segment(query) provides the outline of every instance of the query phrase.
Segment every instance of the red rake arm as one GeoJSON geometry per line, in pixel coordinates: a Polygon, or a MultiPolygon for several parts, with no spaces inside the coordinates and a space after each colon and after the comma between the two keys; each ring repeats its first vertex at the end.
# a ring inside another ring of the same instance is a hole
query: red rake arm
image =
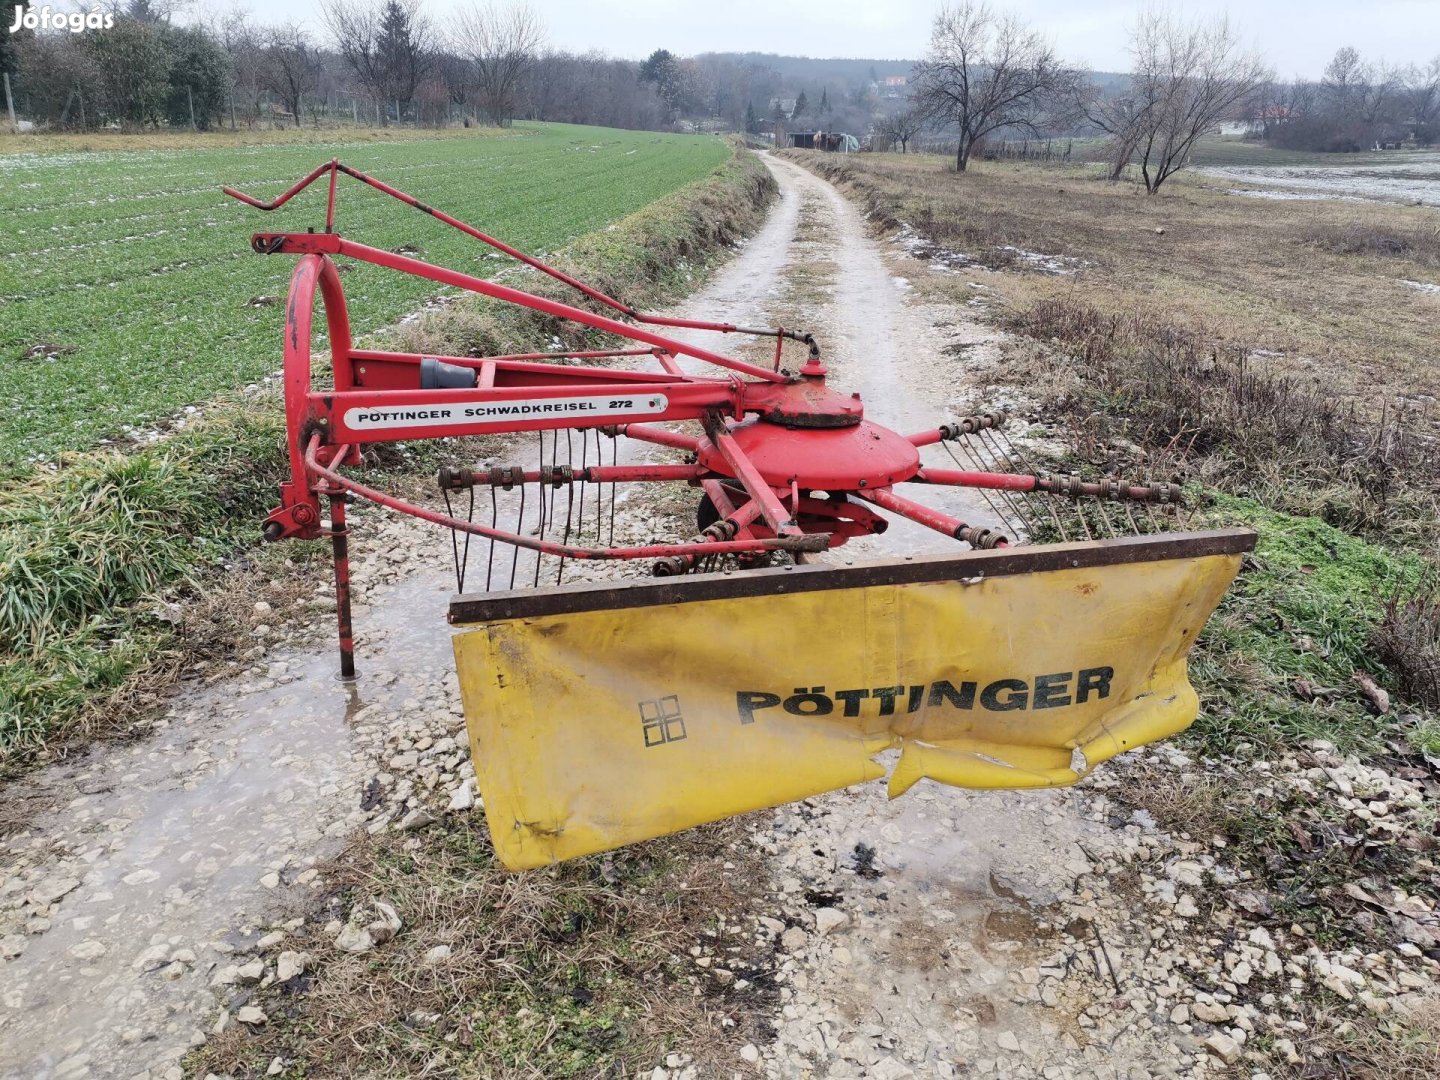
{"type": "MultiPolygon", "coordinates": [[[[748,328],[726,323],[681,319],[647,314],[500,240],[383,182],[337,160],[333,160],[314,170],[273,200],[265,201],[228,186],[222,189],[225,194],[263,211],[274,211],[323,176],[330,174],[325,233],[334,233],[336,178],[342,173],[423,212],[489,246],[563,283],[589,298],[637,322],[680,329],[690,329],[793,340],[808,345],[812,364],[819,361],[819,346],[812,335],[782,328],[748,328]]],[[[743,371],[779,381],[774,373],[747,365],[743,371]]],[[[715,362],[708,356],[700,358],[715,362]]]]}

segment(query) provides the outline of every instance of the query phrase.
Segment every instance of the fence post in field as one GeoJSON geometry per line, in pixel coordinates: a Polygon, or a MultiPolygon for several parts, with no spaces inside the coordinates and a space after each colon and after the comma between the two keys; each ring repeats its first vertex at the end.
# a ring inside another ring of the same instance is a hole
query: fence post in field
{"type": "Polygon", "coordinates": [[[191,88],[187,84],[187,101],[189,110],[190,124],[190,128],[193,132],[197,130],[193,103],[193,93],[191,88]]]}
{"type": "Polygon", "coordinates": [[[0,76],[3,80],[9,124],[12,129],[18,128],[15,113],[10,81],[8,72],[0,72],[0,76]]]}

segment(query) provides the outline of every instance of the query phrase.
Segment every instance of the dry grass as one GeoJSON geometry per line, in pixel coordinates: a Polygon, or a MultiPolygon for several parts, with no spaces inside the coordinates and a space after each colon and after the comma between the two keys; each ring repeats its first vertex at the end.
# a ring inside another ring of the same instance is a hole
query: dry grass
{"type": "MultiPolygon", "coordinates": [[[[1064,167],[981,162],[963,176],[949,173],[937,158],[883,154],[846,159],[795,152],[794,159],[852,190],[882,226],[910,225],[937,244],[964,252],[983,265],[1012,265],[1006,246],[1086,263],[1074,274],[1021,273],[993,283],[1011,311],[1023,311],[1045,299],[1082,303],[1104,315],[1165,322],[1216,343],[1272,351],[1271,366],[1323,387],[1327,395],[1354,398],[1363,411],[1377,411],[1386,400],[1440,393],[1434,329],[1440,300],[1404,287],[1399,279],[1434,280],[1439,240],[1431,209],[1375,203],[1243,199],[1180,178],[1160,197],[1147,197],[1135,185],[1107,183],[1089,166],[1064,167]]],[[[1440,418],[1432,409],[1432,430],[1440,418]]]]}
{"type": "Polygon", "coordinates": [[[692,1055],[702,1076],[722,1075],[742,1043],[765,1038],[754,1017],[774,999],[773,953],[756,946],[744,913],[767,874],[737,821],[691,831],[684,835],[517,876],[500,870],[479,817],[433,826],[418,838],[361,839],[324,872],[334,891],[308,912],[314,972],[250,998],[265,1009],[272,1022],[255,1031],[234,1024],[197,1055],[195,1075],[261,1076],[277,1055],[310,1076],[479,1076],[488,1078],[627,1077],[646,1071],[673,1050],[692,1055]],[[404,924],[398,937],[363,956],[337,951],[318,928],[370,898],[392,902],[404,924]],[[742,947],[731,963],[752,984],[743,990],[723,989],[692,964],[687,949],[701,940],[717,945],[742,947]],[[426,952],[442,944],[450,949],[443,962],[426,961],[426,952]],[[738,918],[747,932],[725,937],[738,918]]]}
{"type": "Polygon", "coordinates": [[[1351,1080],[1433,1080],[1440,1072],[1440,1001],[1428,999],[1407,1012],[1383,1017],[1363,1015],[1353,1018],[1335,1014],[1317,1016],[1311,1026],[1311,1034],[1301,1049],[1307,1064],[1300,1066],[1273,1064],[1269,1071],[1277,1080],[1310,1080],[1317,1077],[1342,1077],[1351,1080]]]}
{"type": "Polygon", "coordinates": [[[0,154],[118,152],[202,149],[222,149],[231,147],[333,143],[338,139],[356,142],[393,142],[485,136],[522,136],[524,131],[514,129],[476,128],[423,129],[395,127],[385,128],[328,125],[320,128],[310,127],[280,130],[242,129],[232,132],[227,129],[198,133],[181,130],[169,130],[135,133],[112,131],[77,133],[38,133],[20,134],[0,133],[0,154]]]}
{"type": "Polygon", "coordinates": [[[1007,320],[1011,328],[1037,340],[1062,342],[1074,381],[1064,394],[1052,394],[1046,404],[1067,418],[1082,442],[1103,440],[1120,421],[1128,437],[1143,445],[1162,448],[1180,446],[1203,463],[1206,482],[1238,492],[1259,495],[1271,506],[1316,516],[1347,531],[1402,539],[1429,539],[1440,521],[1440,442],[1426,431],[1430,417],[1420,406],[1385,407],[1373,420],[1355,399],[1338,399],[1318,386],[1272,369],[1242,348],[1222,346],[1187,328],[1145,317],[1108,314],[1073,297],[1043,299],[1007,320]]]}
{"type": "Polygon", "coordinates": [[[1432,582],[1407,594],[1391,596],[1372,639],[1377,656],[1399,674],[1403,691],[1409,699],[1434,708],[1440,708],[1440,588],[1432,582]]]}

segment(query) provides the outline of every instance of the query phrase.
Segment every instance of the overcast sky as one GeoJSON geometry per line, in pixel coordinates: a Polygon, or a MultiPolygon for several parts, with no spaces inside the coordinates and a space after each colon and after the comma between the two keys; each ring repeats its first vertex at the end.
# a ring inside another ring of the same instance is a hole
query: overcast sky
{"type": "MultiPolygon", "coordinates": [[[[586,0],[532,0],[545,19],[551,46],[576,51],[599,49],[614,55],[639,58],[660,47],[684,56],[705,51],[758,51],[819,57],[916,58],[923,54],[937,0],[586,0]]],[[[1318,76],[1337,48],[1352,44],[1367,58],[1399,63],[1424,62],[1440,53],[1440,0],[1249,0],[1242,4],[1192,0],[1182,6],[1189,13],[1229,12],[1248,38],[1264,51],[1279,75],[1318,76]]],[[[1066,58],[1099,70],[1126,71],[1125,30],[1140,4],[1115,0],[1015,0],[1007,6],[1049,34],[1066,58]]],[[[318,29],[318,0],[208,0],[212,9],[240,6],[261,21],[282,21],[306,14],[305,21],[318,29]]],[[[424,0],[429,11],[442,16],[468,0],[424,0]]]]}

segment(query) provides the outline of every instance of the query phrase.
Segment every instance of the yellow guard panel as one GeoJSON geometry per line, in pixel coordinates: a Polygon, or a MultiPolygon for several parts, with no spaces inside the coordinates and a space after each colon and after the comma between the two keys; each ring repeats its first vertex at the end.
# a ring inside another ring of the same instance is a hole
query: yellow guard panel
{"type": "MultiPolygon", "coordinates": [[[[684,594],[689,584],[576,589],[575,610],[497,618],[455,635],[454,647],[480,791],[499,858],[511,870],[540,866],[882,777],[878,752],[899,748],[888,789],[896,797],[922,778],[978,789],[1069,785],[1118,752],[1182,731],[1196,717],[1198,700],[1187,678],[1185,657],[1254,541],[1253,533],[1229,531],[976,553],[903,565],[888,577],[884,567],[761,572],[760,594],[651,602],[684,594]],[[627,605],[586,608],[586,596],[627,605]]],[[[711,581],[697,591],[714,593],[728,583],[711,581]]]]}

